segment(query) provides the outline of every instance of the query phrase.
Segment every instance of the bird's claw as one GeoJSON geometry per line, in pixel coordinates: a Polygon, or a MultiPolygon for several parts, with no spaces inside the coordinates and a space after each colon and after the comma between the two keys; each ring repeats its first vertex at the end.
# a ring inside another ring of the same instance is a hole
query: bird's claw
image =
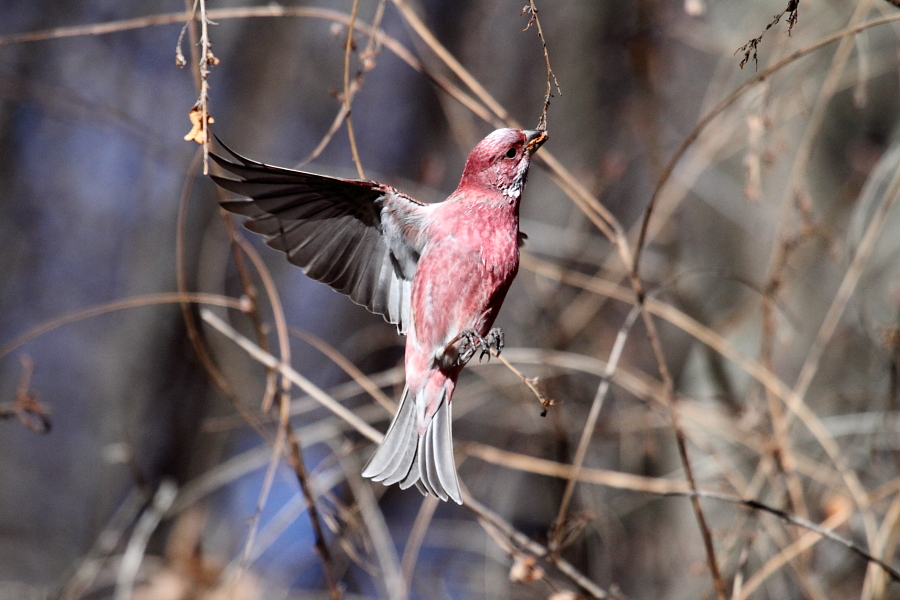
{"type": "Polygon", "coordinates": [[[466,364],[475,354],[479,346],[483,348],[487,345],[488,341],[473,329],[465,329],[456,337],[459,341],[458,358],[461,365],[466,364]]]}
{"type": "Polygon", "coordinates": [[[486,355],[489,363],[492,349],[498,356],[504,347],[505,343],[503,331],[499,328],[492,328],[482,340],[482,351],[479,360],[480,363],[486,355]]]}
{"type": "Polygon", "coordinates": [[[459,341],[458,358],[459,356],[459,364],[466,364],[475,354],[480,346],[481,352],[479,358],[480,363],[486,356],[489,362],[492,351],[499,355],[504,346],[504,335],[501,329],[497,328],[492,328],[486,336],[482,336],[477,332],[471,329],[464,330],[456,337],[459,341]]]}

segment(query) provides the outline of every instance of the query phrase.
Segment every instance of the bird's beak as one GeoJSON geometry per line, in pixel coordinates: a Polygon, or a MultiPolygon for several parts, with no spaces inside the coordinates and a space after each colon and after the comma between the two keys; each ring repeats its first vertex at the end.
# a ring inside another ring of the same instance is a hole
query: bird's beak
{"type": "Polygon", "coordinates": [[[526,138],[525,150],[528,155],[534,154],[538,149],[548,138],[546,131],[530,130],[526,130],[522,132],[525,134],[526,138]]]}

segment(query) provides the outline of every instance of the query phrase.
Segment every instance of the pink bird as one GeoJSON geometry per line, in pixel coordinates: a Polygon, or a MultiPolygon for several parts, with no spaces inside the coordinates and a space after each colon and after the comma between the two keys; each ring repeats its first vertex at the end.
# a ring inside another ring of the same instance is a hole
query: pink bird
{"type": "Polygon", "coordinates": [[[519,230],[519,206],[532,155],[547,138],[546,132],[499,129],[486,136],[469,154],[459,186],[443,203],[420,203],[389,186],[375,182],[340,179],[265,165],[229,152],[237,162],[210,155],[222,168],[238,176],[238,180],[212,176],[217,185],[251,199],[223,201],[224,209],[250,218],[244,226],[265,236],[266,244],[283,252],[310,277],[327,284],[395,325],[408,336],[405,348],[406,385],[398,409],[384,439],[364,469],[363,476],[388,485],[398,483],[403,490],[415,484],[421,492],[462,504],[452,445],[451,399],[460,371],[480,347],[482,357],[503,348],[503,333],[492,326],[519,266],[519,248],[525,236],[519,230]]]}

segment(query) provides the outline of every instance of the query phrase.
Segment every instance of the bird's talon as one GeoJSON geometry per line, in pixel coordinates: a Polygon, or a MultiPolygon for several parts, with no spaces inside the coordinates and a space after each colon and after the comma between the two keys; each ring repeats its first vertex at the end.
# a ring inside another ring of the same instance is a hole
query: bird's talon
{"type": "Polygon", "coordinates": [[[460,343],[458,352],[459,364],[466,364],[475,354],[480,346],[482,349],[482,353],[484,353],[484,349],[489,347],[489,343],[486,338],[481,336],[474,329],[468,329],[461,332],[457,337],[460,343]]]}
{"type": "Polygon", "coordinates": [[[492,328],[485,337],[485,341],[486,345],[484,346],[482,351],[490,356],[492,349],[498,357],[505,345],[504,335],[502,330],[499,328],[492,328]]]}

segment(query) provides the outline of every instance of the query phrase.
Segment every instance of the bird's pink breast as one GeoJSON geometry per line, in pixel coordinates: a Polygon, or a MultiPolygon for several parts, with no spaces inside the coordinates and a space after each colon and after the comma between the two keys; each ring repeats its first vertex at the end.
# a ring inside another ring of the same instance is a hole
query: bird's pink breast
{"type": "Polygon", "coordinates": [[[484,202],[463,202],[449,200],[435,208],[433,219],[428,223],[429,240],[420,258],[412,290],[413,331],[407,344],[407,370],[410,366],[410,358],[422,368],[442,350],[447,343],[465,329],[473,329],[482,335],[486,334],[492,325],[518,268],[518,217],[516,205],[506,201],[484,202]]]}

